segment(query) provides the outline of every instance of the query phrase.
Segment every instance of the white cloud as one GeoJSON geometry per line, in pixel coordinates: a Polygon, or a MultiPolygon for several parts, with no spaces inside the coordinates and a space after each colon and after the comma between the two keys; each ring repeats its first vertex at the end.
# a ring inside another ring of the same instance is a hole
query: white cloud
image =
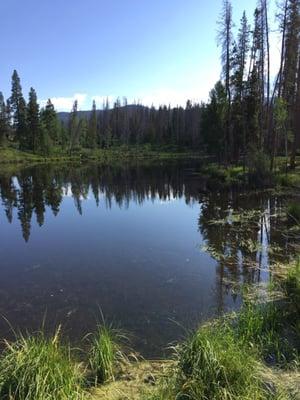
{"type": "MultiPolygon", "coordinates": [[[[78,102],[78,108],[81,109],[85,109],[86,105],[87,94],[83,93],[75,93],[73,96],[69,97],[50,97],[51,101],[54,105],[57,111],[70,111],[72,107],[75,100],[79,101],[78,102]]],[[[47,100],[43,99],[44,100],[40,100],[40,104],[42,108],[47,104],[47,100]]]]}

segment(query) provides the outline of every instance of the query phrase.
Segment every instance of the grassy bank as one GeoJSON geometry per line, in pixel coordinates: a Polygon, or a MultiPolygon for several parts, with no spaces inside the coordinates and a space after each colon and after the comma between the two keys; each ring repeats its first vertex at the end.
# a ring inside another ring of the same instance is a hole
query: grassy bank
{"type": "Polygon", "coordinates": [[[282,269],[280,278],[277,277],[262,298],[261,292],[250,299],[247,295],[243,306],[239,313],[225,317],[202,326],[183,343],[176,347],[173,367],[167,378],[162,379],[158,387],[151,396],[146,396],[145,399],[157,400],[192,399],[196,400],[219,399],[298,399],[300,394],[300,311],[299,307],[300,285],[300,263],[298,262],[286,268],[282,269]]]}
{"type": "Polygon", "coordinates": [[[21,151],[12,146],[8,147],[0,147],[0,168],[4,171],[9,171],[19,166],[27,166],[42,163],[55,163],[55,164],[72,162],[77,163],[99,162],[105,164],[121,164],[125,162],[149,162],[173,160],[189,160],[194,159],[200,161],[204,161],[202,166],[197,173],[200,179],[205,181],[208,190],[227,189],[234,187],[263,188],[267,187],[271,188],[278,187],[285,189],[300,189],[300,157],[297,158],[297,166],[295,170],[286,170],[286,166],[285,159],[278,157],[276,161],[276,169],[273,174],[269,172],[269,162],[259,162],[251,167],[245,167],[241,165],[225,167],[211,162],[209,157],[207,157],[200,152],[195,152],[188,150],[181,150],[172,146],[166,146],[154,147],[149,145],[131,146],[122,145],[106,149],[81,149],[71,153],[54,148],[50,156],[44,156],[21,151]]]}
{"type": "Polygon", "coordinates": [[[102,324],[95,333],[84,338],[83,345],[84,350],[74,349],[62,342],[59,329],[53,336],[48,337],[42,332],[28,336],[16,335],[16,342],[4,342],[4,349],[0,357],[0,399],[27,400],[31,399],[44,400],[90,399],[103,400],[139,399],[144,400],[204,400],[209,399],[252,400],[299,399],[300,387],[300,261],[276,270],[274,277],[268,288],[258,288],[256,293],[245,291],[245,302],[240,311],[207,323],[188,336],[186,340],[174,347],[172,359],[161,361],[139,361],[128,348],[126,335],[112,327],[102,324]]]}
{"type": "Polygon", "coordinates": [[[259,165],[255,166],[251,169],[243,166],[231,166],[225,167],[214,163],[210,163],[203,167],[199,172],[199,176],[207,181],[207,190],[226,189],[233,187],[241,188],[245,187],[252,188],[283,188],[300,189],[300,157],[297,158],[297,166],[295,170],[285,170],[285,163],[282,158],[278,157],[276,170],[272,174],[269,170],[269,165],[267,162],[265,166],[259,165]]]}
{"type": "Polygon", "coordinates": [[[39,155],[28,152],[21,151],[13,147],[0,147],[0,164],[30,164],[44,162],[57,162],[80,161],[90,161],[111,162],[121,160],[125,160],[136,159],[141,160],[149,158],[158,159],[170,159],[199,157],[199,154],[191,151],[180,151],[176,148],[168,147],[153,148],[150,146],[119,146],[106,149],[97,149],[93,150],[89,149],[83,149],[70,153],[67,151],[64,152],[60,149],[54,149],[52,153],[47,156],[39,155]]]}

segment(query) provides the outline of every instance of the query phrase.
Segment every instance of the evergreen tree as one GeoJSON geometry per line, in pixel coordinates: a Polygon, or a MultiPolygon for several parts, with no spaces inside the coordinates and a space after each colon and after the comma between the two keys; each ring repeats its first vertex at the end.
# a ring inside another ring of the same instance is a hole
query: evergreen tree
{"type": "Polygon", "coordinates": [[[9,134],[9,119],[8,117],[6,104],[2,92],[0,92],[0,145],[4,143],[9,134]]]}
{"type": "Polygon", "coordinates": [[[35,90],[31,87],[29,94],[29,100],[27,108],[27,124],[28,130],[26,148],[36,153],[40,147],[40,123],[39,106],[37,102],[37,96],[35,90]]]}
{"type": "Polygon", "coordinates": [[[246,148],[246,127],[245,118],[246,114],[245,103],[245,97],[247,84],[245,77],[247,57],[249,50],[249,42],[250,27],[247,20],[246,14],[244,11],[238,35],[237,42],[234,46],[232,63],[233,75],[231,81],[232,89],[233,93],[232,116],[234,147],[234,151],[235,159],[238,160],[240,156],[241,151],[245,152],[246,148]]]}
{"type": "Polygon", "coordinates": [[[47,135],[54,145],[58,145],[59,144],[61,140],[59,123],[55,109],[50,99],[48,99],[45,109],[42,110],[41,115],[41,119],[47,132],[47,135]]]}
{"type": "Polygon", "coordinates": [[[225,130],[226,128],[225,123],[227,116],[227,104],[226,89],[220,80],[216,84],[214,88],[210,93],[210,100],[208,104],[204,107],[202,115],[202,121],[201,128],[203,137],[209,154],[217,154],[220,162],[223,158],[224,150],[226,146],[224,142],[225,136],[225,130]]]}
{"type": "Polygon", "coordinates": [[[87,143],[86,141],[87,147],[94,148],[96,147],[97,141],[97,112],[95,99],[93,102],[91,114],[89,120],[88,132],[87,137],[87,143]]]}
{"type": "Polygon", "coordinates": [[[21,150],[27,148],[27,136],[26,113],[26,103],[22,93],[22,88],[20,83],[20,79],[16,70],[14,70],[12,77],[12,83],[11,96],[9,101],[10,109],[12,113],[13,121],[13,126],[17,141],[19,140],[21,150]]]}
{"type": "Polygon", "coordinates": [[[70,114],[69,123],[69,127],[70,147],[70,151],[73,151],[79,145],[80,127],[78,116],[78,102],[79,101],[75,100],[70,114]]]}

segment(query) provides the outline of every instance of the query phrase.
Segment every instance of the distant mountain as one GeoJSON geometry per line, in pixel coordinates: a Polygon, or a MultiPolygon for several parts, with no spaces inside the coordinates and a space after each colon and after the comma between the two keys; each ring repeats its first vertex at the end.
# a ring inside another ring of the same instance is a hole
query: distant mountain
{"type": "MultiPolygon", "coordinates": [[[[129,105],[120,107],[120,109],[122,109],[126,108],[128,113],[130,114],[131,112],[141,108],[149,109],[147,108],[150,108],[142,105],[136,105],[132,104],[134,105],[129,105]]],[[[71,112],[58,112],[57,114],[60,121],[67,123],[69,119],[70,113],[71,112]]],[[[85,111],[78,111],[78,116],[81,120],[81,118],[85,118],[89,119],[91,112],[91,110],[87,110],[85,111]]],[[[105,111],[103,110],[97,110],[97,114],[100,115],[105,111]]],[[[110,112],[114,109],[109,109],[109,113],[110,112]]]]}

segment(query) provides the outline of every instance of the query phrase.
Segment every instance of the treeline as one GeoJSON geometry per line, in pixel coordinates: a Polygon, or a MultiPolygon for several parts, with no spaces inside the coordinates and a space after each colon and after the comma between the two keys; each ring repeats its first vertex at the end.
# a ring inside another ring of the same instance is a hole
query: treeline
{"type": "Polygon", "coordinates": [[[219,25],[219,42],[222,52],[222,78],[211,91],[209,101],[205,104],[194,103],[188,100],[185,107],[172,107],[163,105],[158,108],[145,106],[138,104],[128,106],[126,98],[121,102],[118,98],[111,108],[108,100],[99,111],[94,100],[91,112],[85,114],[79,113],[76,100],[67,121],[60,120],[50,99],[44,108],[40,109],[35,90],[31,88],[28,101],[24,100],[19,76],[15,70],[13,74],[11,96],[6,102],[0,93],[0,141],[15,141],[21,149],[43,154],[49,154],[56,148],[71,152],[86,148],[108,148],[112,146],[136,144],[171,145],[200,150],[208,154],[217,156],[220,162],[235,163],[242,159],[251,163],[265,163],[273,171],[277,154],[285,155],[291,167],[295,167],[296,156],[300,140],[300,0],[282,0],[277,7],[276,13],[281,40],[281,54],[279,70],[275,78],[271,76],[270,67],[272,60],[270,54],[270,27],[267,0],[259,0],[254,13],[254,21],[251,27],[244,11],[236,36],[234,34],[231,0],[223,0],[223,9],[219,25]]]}
{"type": "Polygon", "coordinates": [[[200,146],[200,137],[201,106],[188,101],[185,108],[181,107],[172,108],[168,106],[162,106],[157,109],[153,106],[149,108],[139,104],[127,105],[127,99],[117,99],[111,108],[108,100],[102,105],[102,109],[98,111],[94,100],[90,112],[79,112],[77,99],[75,100],[67,121],[56,112],[50,98],[44,108],[40,109],[35,90],[30,88],[28,103],[24,98],[20,81],[17,71],[13,71],[11,97],[5,102],[2,93],[0,93],[0,143],[11,142],[16,142],[21,150],[30,151],[35,153],[48,155],[55,149],[60,148],[68,152],[78,151],[82,148],[108,148],[122,144],[131,145],[149,144],[160,145],[175,145],[185,147],[200,146]]]}

